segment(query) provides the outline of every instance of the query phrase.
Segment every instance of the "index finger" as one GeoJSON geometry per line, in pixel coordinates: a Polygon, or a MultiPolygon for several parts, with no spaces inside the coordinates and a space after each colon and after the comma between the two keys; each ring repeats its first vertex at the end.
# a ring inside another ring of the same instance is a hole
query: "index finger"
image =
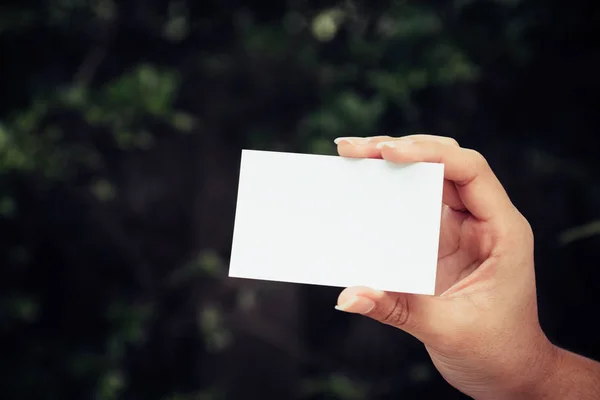
{"type": "Polygon", "coordinates": [[[436,141],[417,141],[403,140],[382,142],[376,146],[381,149],[382,158],[386,160],[399,163],[420,162],[431,162],[444,164],[444,175],[446,179],[454,182],[463,203],[473,216],[481,220],[490,220],[496,217],[505,216],[507,211],[515,209],[503,187],[491,169],[485,158],[479,153],[473,150],[466,149],[436,141]]]}

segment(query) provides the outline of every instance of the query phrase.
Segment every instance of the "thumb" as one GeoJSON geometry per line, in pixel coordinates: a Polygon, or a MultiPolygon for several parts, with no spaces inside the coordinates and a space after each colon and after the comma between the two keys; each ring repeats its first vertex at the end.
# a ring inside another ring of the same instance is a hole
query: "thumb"
{"type": "Polygon", "coordinates": [[[364,315],[380,322],[401,329],[427,344],[430,339],[435,337],[437,333],[441,332],[448,316],[443,309],[444,299],[437,297],[402,293],[384,292],[365,287],[350,287],[341,292],[338,298],[338,303],[335,308],[341,311],[364,315]]]}

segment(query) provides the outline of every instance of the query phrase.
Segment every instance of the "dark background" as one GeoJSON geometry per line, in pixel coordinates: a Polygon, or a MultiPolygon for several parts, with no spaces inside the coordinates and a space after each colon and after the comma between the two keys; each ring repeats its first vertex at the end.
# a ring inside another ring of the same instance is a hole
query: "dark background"
{"type": "Polygon", "coordinates": [[[149,399],[172,400],[264,399],[385,399],[462,398],[433,368],[422,346],[407,334],[363,318],[334,311],[339,289],[227,279],[241,148],[335,154],[334,137],[427,132],[456,138],[462,145],[482,151],[535,231],[540,314],[544,329],[556,344],[600,360],[597,322],[600,291],[600,212],[599,103],[600,48],[594,40],[600,29],[600,6],[579,0],[331,1],[174,1],[54,0],[50,1],[3,1],[0,7],[0,395],[4,399],[149,399]]]}

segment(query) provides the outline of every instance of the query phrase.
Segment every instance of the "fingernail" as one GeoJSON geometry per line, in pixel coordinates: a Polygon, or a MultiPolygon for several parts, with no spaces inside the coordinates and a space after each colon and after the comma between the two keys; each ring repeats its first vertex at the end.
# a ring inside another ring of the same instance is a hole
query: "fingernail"
{"type": "Polygon", "coordinates": [[[381,142],[376,145],[376,148],[381,149],[385,147],[392,148],[400,148],[408,146],[412,144],[412,141],[408,139],[401,139],[399,140],[393,141],[381,142]]]}
{"type": "Polygon", "coordinates": [[[396,147],[394,142],[390,142],[392,141],[388,142],[381,142],[376,145],[376,148],[381,149],[385,147],[394,148],[396,147]]]}
{"type": "Polygon", "coordinates": [[[370,136],[365,138],[366,140],[370,142],[370,141],[382,139],[387,138],[389,138],[389,136],[385,136],[379,135],[381,136],[370,136]]]}
{"type": "Polygon", "coordinates": [[[368,142],[368,138],[354,137],[341,137],[334,139],[334,144],[339,144],[342,142],[347,142],[354,145],[358,145],[359,144],[368,142]]]}
{"type": "Polygon", "coordinates": [[[375,308],[375,302],[370,299],[363,297],[354,296],[342,305],[336,305],[335,308],[336,310],[352,313],[363,314],[367,314],[375,308]]]}

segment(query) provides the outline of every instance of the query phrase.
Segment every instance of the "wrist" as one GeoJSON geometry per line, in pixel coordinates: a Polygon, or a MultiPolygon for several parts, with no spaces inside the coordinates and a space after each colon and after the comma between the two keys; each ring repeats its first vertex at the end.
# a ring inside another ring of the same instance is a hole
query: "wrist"
{"type": "Polygon", "coordinates": [[[542,360],[539,368],[540,368],[535,380],[532,384],[529,393],[527,393],[527,399],[548,398],[552,395],[557,376],[560,372],[565,354],[564,350],[561,349],[548,341],[547,346],[541,358],[542,360]]]}
{"type": "Polygon", "coordinates": [[[532,399],[551,398],[553,391],[553,386],[560,371],[563,360],[565,356],[564,351],[551,343],[545,336],[538,346],[529,368],[530,373],[526,374],[521,382],[516,384],[513,390],[506,398],[509,399],[532,399]]]}

